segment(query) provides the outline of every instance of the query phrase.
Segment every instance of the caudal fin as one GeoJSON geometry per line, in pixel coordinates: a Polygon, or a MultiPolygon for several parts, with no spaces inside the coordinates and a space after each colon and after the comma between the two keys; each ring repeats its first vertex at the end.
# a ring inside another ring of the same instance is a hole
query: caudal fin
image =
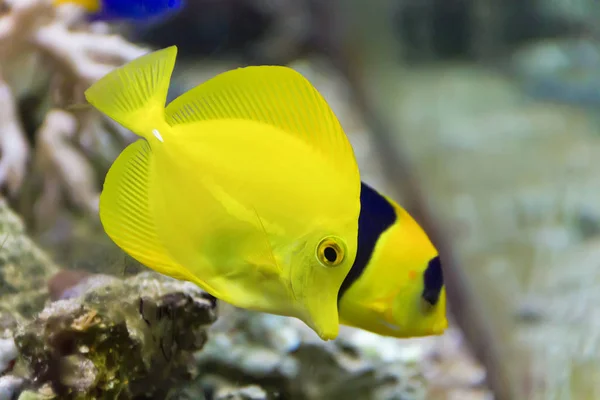
{"type": "Polygon", "coordinates": [[[151,137],[154,129],[165,124],[164,110],[172,72],[174,68],[177,51],[177,46],[171,46],[164,49],[146,54],[112,71],[96,82],[85,91],[85,97],[90,104],[109,117],[133,132],[147,139],[151,137]]]}

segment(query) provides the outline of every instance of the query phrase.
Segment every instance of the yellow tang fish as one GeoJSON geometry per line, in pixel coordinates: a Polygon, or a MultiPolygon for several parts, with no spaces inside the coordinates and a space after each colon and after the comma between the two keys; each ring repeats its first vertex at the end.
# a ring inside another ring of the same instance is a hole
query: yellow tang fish
{"type": "Polygon", "coordinates": [[[392,200],[379,193],[367,184],[361,183],[361,209],[359,218],[358,247],[356,259],[339,292],[339,305],[340,323],[359,328],[383,335],[401,338],[442,334],[448,326],[446,315],[446,297],[441,263],[437,251],[425,233],[409,214],[392,200]]]}
{"type": "Polygon", "coordinates": [[[160,272],[181,279],[190,280],[222,300],[244,308],[297,317],[313,328],[324,340],[338,336],[337,296],[341,323],[389,336],[408,337],[443,333],[447,325],[442,270],[437,252],[422,229],[402,208],[361,181],[351,147],[333,113],[316,90],[299,73],[284,67],[249,67],[226,72],[189,91],[163,109],[176,53],[175,46],[142,57],[108,75],[85,92],[89,103],[148,140],[130,145],[119,157],[107,175],[100,206],[101,220],[108,235],[124,250],[144,264],[160,272]]]}
{"type": "Polygon", "coordinates": [[[119,155],[107,174],[100,200],[100,218],[107,235],[125,251],[143,264],[161,273],[193,282],[218,298],[239,307],[300,318],[324,340],[335,338],[339,330],[337,299],[340,287],[353,265],[357,250],[357,234],[360,209],[360,177],[353,150],[335,115],[318,92],[301,74],[287,67],[271,66],[246,67],[223,73],[187,92],[164,107],[177,51],[173,46],[143,56],[113,71],[92,85],[85,93],[87,101],[97,109],[143,138],[130,145],[119,155]]]}

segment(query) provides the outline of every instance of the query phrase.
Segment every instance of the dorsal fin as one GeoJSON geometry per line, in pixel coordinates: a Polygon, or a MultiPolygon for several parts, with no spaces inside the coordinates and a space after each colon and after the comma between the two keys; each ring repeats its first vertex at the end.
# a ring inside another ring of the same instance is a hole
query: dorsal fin
{"type": "Polygon", "coordinates": [[[164,110],[172,72],[174,68],[177,52],[176,46],[173,46],[146,54],[112,71],[96,82],[84,92],[88,102],[100,111],[126,128],[149,140],[153,140],[152,134],[154,128],[164,128],[164,110]]]}
{"type": "Polygon", "coordinates": [[[325,100],[309,81],[296,71],[290,68],[281,66],[251,66],[222,73],[178,97],[166,107],[166,120],[172,126],[216,119],[233,119],[252,120],[274,126],[311,146],[332,162],[339,171],[343,171],[345,178],[356,185],[357,194],[360,186],[359,171],[352,148],[337,118],[325,100]]]}

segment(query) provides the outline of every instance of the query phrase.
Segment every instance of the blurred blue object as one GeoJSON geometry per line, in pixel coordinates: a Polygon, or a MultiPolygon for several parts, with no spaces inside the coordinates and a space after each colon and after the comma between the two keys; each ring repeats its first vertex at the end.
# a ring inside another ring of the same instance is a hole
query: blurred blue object
{"type": "Polygon", "coordinates": [[[136,24],[132,26],[131,40],[148,43],[155,47],[165,47],[177,44],[180,57],[192,56],[191,57],[234,54],[243,58],[251,58],[251,45],[261,40],[273,24],[273,14],[258,2],[243,0],[195,0],[188,1],[183,12],[179,12],[167,22],[153,27],[136,24]]]}
{"type": "Polygon", "coordinates": [[[154,23],[172,15],[183,8],[185,4],[185,0],[98,0],[100,4],[100,8],[98,12],[93,13],[90,17],[91,20],[113,21],[123,20],[136,21],[146,23],[154,23]]]}

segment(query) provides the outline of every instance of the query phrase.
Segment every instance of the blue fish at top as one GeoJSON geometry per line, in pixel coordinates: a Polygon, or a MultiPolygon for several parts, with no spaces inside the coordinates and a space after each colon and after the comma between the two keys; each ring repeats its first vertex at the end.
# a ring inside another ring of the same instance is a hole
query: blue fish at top
{"type": "Polygon", "coordinates": [[[156,22],[182,9],[185,4],[185,0],[54,0],[55,5],[70,3],[82,6],[89,14],[90,21],[115,21],[124,20],[140,22],[156,22]]]}

